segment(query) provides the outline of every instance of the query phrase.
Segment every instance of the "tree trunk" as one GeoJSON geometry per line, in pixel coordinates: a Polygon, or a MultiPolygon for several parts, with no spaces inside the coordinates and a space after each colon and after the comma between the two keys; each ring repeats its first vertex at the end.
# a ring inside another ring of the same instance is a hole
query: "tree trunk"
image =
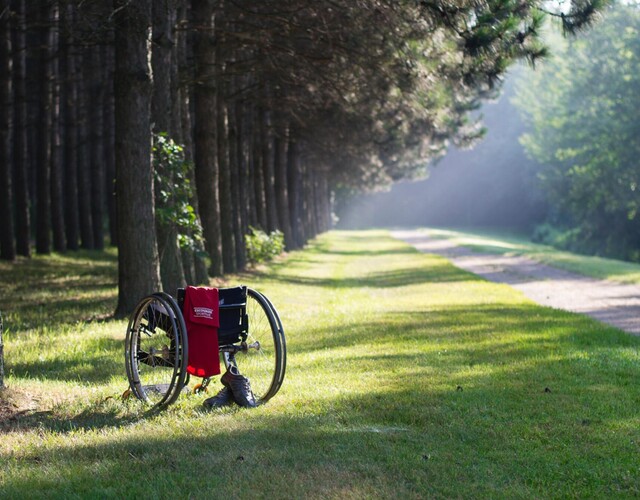
{"type": "Polygon", "coordinates": [[[59,36],[60,30],[59,25],[60,17],[58,1],[53,1],[52,6],[52,21],[53,25],[52,42],[52,108],[51,137],[51,213],[53,244],[54,251],[62,252],[66,251],[66,243],[64,217],[63,184],[62,142],[61,109],[61,98],[59,36]]]}
{"type": "Polygon", "coordinates": [[[277,217],[276,200],[274,185],[274,168],[273,163],[274,159],[271,150],[271,135],[269,132],[269,114],[266,110],[262,109],[259,114],[261,154],[261,162],[263,170],[264,194],[266,210],[266,226],[265,230],[269,232],[276,230],[279,226],[277,217]]]}
{"type": "MultiPolygon", "coordinates": [[[[114,135],[115,127],[113,86],[109,86],[109,91],[105,93],[105,100],[104,104],[105,114],[104,116],[105,124],[104,128],[105,132],[104,138],[105,142],[105,186],[106,206],[108,214],[110,244],[114,246],[118,245],[117,230],[117,217],[115,187],[115,139],[114,135]]],[[[107,47],[105,65],[107,69],[107,82],[113,82],[114,64],[114,54],[113,47],[107,47]]]]}
{"type": "Polygon", "coordinates": [[[195,34],[194,58],[196,65],[196,76],[194,96],[195,102],[195,131],[194,152],[196,187],[205,241],[205,247],[211,260],[209,275],[220,276],[223,272],[219,194],[219,176],[217,156],[216,131],[215,48],[213,33],[213,17],[215,1],[211,0],[193,0],[192,5],[194,21],[198,27],[195,34]]]}
{"type": "MultiPolygon", "coordinates": [[[[184,83],[178,86],[178,96],[180,108],[180,127],[185,153],[185,159],[193,165],[194,157],[193,131],[194,129],[193,116],[191,111],[192,87],[184,83]]],[[[209,278],[205,260],[202,256],[204,249],[201,241],[195,243],[196,249],[183,250],[183,266],[187,275],[187,268],[192,276],[186,277],[189,284],[208,284],[209,278]]],[[[187,33],[179,30],[177,43],[178,49],[176,59],[183,64],[177,67],[179,76],[174,83],[193,80],[193,67],[186,62],[192,59],[192,45],[188,43],[187,33]]],[[[202,220],[196,188],[195,172],[190,168],[190,181],[193,188],[190,203],[193,207],[200,224],[202,220]]],[[[179,22],[187,21],[189,12],[188,6],[183,4],[178,11],[179,22]]]]}
{"type": "Polygon", "coordinates": [[[304,237],[302,225],[302,212],[301,208],[302,202],[302,192],[301,194],[302,181],[300,171],[300,164],[298,152],[298,146],[290,131],[287,155],[287,183],[289,199],[289,208],[294,247],[292,248],[301,248],[304,244],[304,237]]]}
{"type": "Polygon", "coordinates": [[[4,354],[3,333],[3,319],[0,311],[0,390],[5,388],[4,381],[4,354]]]}
{"type": "MultiPolygon", "coordinates": [[[[174,122],[172,114],[172,70],[174,45],[173,30],[176,14],[174,0],[162,0],[153,2],[153,40],[152,63],[154,79],[154,88],[151,109],[151,113],[154,132],[158,134],[163,133],[175,140],[174,128],[174,122]]],[[[159,248],[160,266],[160,272],[164,290],[170,293],[175,293],[178,288],[184,287],[186,283],[180,250],[178,242],[178,229],[171,223],[162,222],[157,218],[156,227],[159,248]]],[[[156,164],[157,174],[163,181],[171,185],[175,184],[173,173],[168,171],[161,165],[156,164]]],[[[160,186],[156,187],[156,196],[160,186]]]]}
{"type": "Polygon", "coordinates": [[[295,247],[291,226],[289,207],[289,199],[287,181],[286,134],[286,127],[282,126],[274,138],[274,173],[276,202],[279,224],[284,236],[286,249],[291,249],[295,247]]]}
{"type": "Polygon", "coordinates": [[[65,192],[64,202],[66,242],[68,250],[77,250],[79,246],[79,220],[78,189],[78,75],[78,58],[74,44],[73,32],[72,27],[75,21],[75,5],[71,2],[66,8],[64,12],[65,39],[64,52],[66,89],[64,95],[65,139],[65,180],[64,184],[65,192]]]}
{"type": "Polygon", "coordinates": [[[13,120],[12,97],[12,73],[11,38],[9,0],[0,0],[0,215],[0,257],[4,260],[15,260],[16,252],[14,240],[12,184],[11,156],[13,120]]]}
{"type": "Polygon", "coordinates": [[[228,152],[229,150],[229,141],[227,133],[227,108],[224,102],[224,96],[220,85],[218,91],[217,127],[218,137],[218,161],[220,176],[220,201],[221,223],[221,232],[224,268],[224,273],[231,273],[236,271],[237,267],[235,259],[235,242],[233,230],[233,215],[235,212],[235,208],[232,203],[231,190],[231,177],[228,152]]]}
{"type": "Polygon", "coordinates": [[[311,239],[318,235],[317,218],[317,187],[316,172],[307,166],[306,172],[307,186],[305,200],[306,202],[305,211],[308,215],[308,223],[306,226],[308,229],[306,240],[311,239]]]}
{"type": "Polygon", "coordinates": [[[118,238],[119,244],[118,259],[119,289],[116,316],[123,317],[131,312],[139,299],[161,288],[155,228],[153,177],[151,158],[151,135],[150,112],[152,85],[151,69],[149,64],[151,29],[151,0],[116,0],[114,3],[116,64],[115,71],[115,103],[116,185],[118,205],[118,238]]]}
{"type": "Polygon", "coordinates": [[[90,96],[90,85],[92,74],[91,67],[92,63],[90,50],[86,49],[81,54],[80,66],[83,70],[78,81],[78,130],[78,195],[81,248],[86,249],[94,249],[93,224],[91,209],[91,191],[93,170],[91,163],[91,138],[93,127],[89,127],[89,111],[92,107],[92,100],[90,96]]]}
{"type": "Polygon", "coordinates": [[[229,110],[228,116],[229,122],[229,140],[231,195],[231,201],[233,210],[231,212],[235,245],[235,260],[240,271],[246,267],[246,255],[243,237],[243,222],[246,212],[245,206],[246,200],[245,195],[246,189],[246,185],[242,174],[243,170],[242,126],[242,104],[237,100],[229,110]]]}
{"type": "Polygon", "coordinates": [[[254,132],[255,128],[254,118],[255,112],[255,107],[248,105],[243,114],[246,131],[241,137],[243,153],[245,159],[244,166],[244,176],[246,188],[246,195],[248,211],[247,226],[243,234],[247,234],[249,226],[260,227],[260,221],[258,215],[258,202],[256,185],[257,181],[256,177],[255,146],[254,148],[255,136],[254,132]]]}
{"type": "Polygon", "coordinates": [[[26,23],[25,0],[15,0],[16,24],[14,31],[14,81],[15,101],[14,146],[13,150],[14,174],[16,251],[18,255],[29,257],[31,253],[30,241],[31,227],[28,186],[27,125],[26,78],[26,23]]]}
{"type": "Polygon", "coordinates": [[[89,110],[89,114],[91,126],[90,142],[91,176],[90,190],[91,196],[91,221],[93,248],[101,251],[104,247],[104,204],[105,198],[104,194],[106,170],[105,160],[104,129],[104,109],[103,105],[105,89],[103,82],[105,78],[104,61],[105,52],[101,46],[92,48],[91,77],[88,95],[93,104],[89,110]]]}
{"type": "Polygon", "coordinates": [[[318,222],[318,228],[320,232],[327,232],[331,227],[331,195],[330,193],[326,170],[317,171],[317,197],[318,210],[317,214],[318,222]]]}
{"type": "Polygon", "coordinates": [[[265,191],[265,184],[262,149],[261,139],[262,139],[261,129],[262,113],[259,109],[254,108],[252,115],[253,120],[252,139],[252,164],[251,162],[253,181],[253,187],[255,195],[255,207],[258,225],[263,231],[268,231],[268,224],[265,191]]]}
{"type": "Polygon", "coordinates": [[[36,251],[41,254],[47,254],[51,252],[51,200],[50,193],[51,171],[51,149],[52,73],[51,59],[52,53],[52,45],[51,6],[44,4],[38,6],[38,16],[41,44],[38,64],[40,69],[38,86],[39,110],[37,127],[38,133],[36,176],[36,251]]]}

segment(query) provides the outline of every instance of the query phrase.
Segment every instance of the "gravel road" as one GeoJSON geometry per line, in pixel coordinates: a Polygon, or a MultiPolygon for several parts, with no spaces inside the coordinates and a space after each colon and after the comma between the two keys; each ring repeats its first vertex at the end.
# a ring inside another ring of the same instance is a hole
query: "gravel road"
{"type": "Polygon", "coordinates": [[[524,257],[477,253],[467,248],[458,246],[446,239],[431,239],[423,232],[415,230],[398,230],[391,232],[392,236],[408,243],[423,252],[441,255],[450,260],[455,266],[481,276],[490,281],[507,284],[522,292],[530,299],[542,305],[588,315],[602,322],[636,335],[640,335],[640,286],[616,283],[587,277],[549,266],[524,257]]]}

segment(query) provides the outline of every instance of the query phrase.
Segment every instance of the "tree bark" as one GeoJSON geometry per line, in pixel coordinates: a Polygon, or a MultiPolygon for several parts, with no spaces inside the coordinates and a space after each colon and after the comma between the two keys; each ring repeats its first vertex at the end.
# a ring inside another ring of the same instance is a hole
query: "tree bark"
{"type": "Polygon", "coordinates": [[[12,137],[13,121],[12,94],[12,68],[11,47],[10,4],[9,0],[0,0],[0,7],[0,215],[0,257],[4,260],[15,260],[16,252],[14,239],[12,185],[12,137]]]}
{"type": "Polygon", "coordinates": [[[302,183],[297,143],[290,132],[287,154],[287,181],[289,200],[289,208],[294,248],[301,248],[304,244],[304,237],[302,225],[302,192],[301,194],[302,183]]]}
{"type": "Polygon", "coordinates": [[[161,288],[155,228],[153,177],[151,159],[151,135],[150,112],[152,85],[152,77],[149,62],[151,34],[151,0],[116,0],[114,4],[116,64],[115,71],[115,103],[116,185],[118,204],[118,239],[119,243],[118,260],[119,289],[116,316],[123,317],[131,312],[139,299],[161,288]]]}
{"type": "Polygon", "coordinates": [[[195,128],[194,154],[196,187],[205,241],[205,247],[211,260],[209,275],[220,276],[223,272],[219,192],[219,176],[216,137],[216,112],[217,108],[215,82],[215,44],[213,36],[213,18],[215,1],[211,0],[192,0],[193,19],[198,27],[195,34],[194,56],[196,67],[196,76],[194,96],[195,102],[194,110],[195,128]]]}
{"type": "Polygon", "coordinates": [[[263,117],[260,109],[253,108],[252,116],[253,120],[252,137],[252,160],[251,164],[252,172],[255,205],[258,227],[264,231],[268,230],[267,208],[266,207],[264,169],[263,165],[262,144],[261,124],[263,117]]]}
{"type": "Polygon", "coordinates": [[[90,107],[89,112],[91,127],[90,142],[91,176],[90,190],[91,196],[91,221],[93,248],[99,250],[104,249],[104,218],[105,198],[104,193],[106,172],[104,135],[105,137],[104,110],[103,102],[106,89],[103,83],[105,79],[105,53],[104,48],[99,46],[92,49],[91,74],[91,80],[88,94],[90,99],[94,104],[90,107]]]}
{"type": "Polygon", "coordinates": [[[52,62],[52,108],[51,137],[51,213],[53,244],[54,251],[62,252],[66,251],[66,242],[64,216],[62,148],[61,103],[60,62],[59,49],[60,17],[58,1],[53,1],[52,6],[52,62]]]}
{"type": "Polygon", "coordinates": [[[89,125],[89,111],[93,104],[90,95],[90,85],[92,74],[91,67],[92,63],[89,49],[84,49],[80,57],[80,66],[84,70],[79,74],[78,87],[78,129],[78,197],[81,247],[85,249],[94,249],[93,224],[91,205],[92,168],[91,163],[91,134],[93,129],[89,125]]]}
{"type": "Polygon", "coordinates": [[[38,6],[38,14],[40,42],[41,43],[38,63],[40,71],[38,85],[39,107],[37,129],[38,142],[37,147],[36,183],[36,251],[41,254],[49,254],[51,250],[51,198],[50,193],[51,171],[51,149],[52,71],[51,61],[52,49],[51,6],[44,4],[38,6]]]}
{"type": "Polygon", "coordinates": [[[5,388],[4,381],[4,354],[3,333],[3,319],[0,311],[0,390],[5,388]]]}
{"type": "Polygon", "coordinates": [[[246,255],[243,234],[243,222],[246,216],[246,184],[242,174],[243,170],[242,125],[242,102],[236,101],[233,106],[229,108],[228,118],[229,120],[229,140],[231,196],[233,210],[231,211],[235,244],[235,259],[237,264],[237,268],[242,271],[246,266],[246,255]]]}
{"type": "Polygon", "coordinates": [[[265,231],[270,232],[276,230],[279,226],[277,215],[276,200],[274,185],[274,168],[273,163],[274,159],[271,149],[271,135],[269,132],[269,124],[270,126],[269,113],[263,108],[259,114],[261,154],[261,162],[263,170],[264,195],[266,210],[266,226],[265,231]]]}
{"type": "Polygon", "coordinates": [[[14,101],[15,111],[13,158],[14,166],[15,220],[16,250],[18,255],[29,257],[31,253],[30,237],[31,231],[30,204],[28,189],[27,124],[26,79],[26,23],[25,0],[14,0],[14,9],[16,13],[16,24],[13,37],[15,47],[13,60],[14,64],[14,89],[15,97],[14,101]]]}
{"type": "MultiPolygon", "coordinates": [[[[153,39],[152,62],[154,85],[151,110],[153,129],[156,134],[163,133],[175,140],[174,121],[172,114],[172,77],[173,53],[175,45],[173,34],[173,28],[175,23],[176,13],[174,0],[158,0],[153,3],[153,39]]],[[[176,227],[170,223],[162,222],[158,219],[156,223],[156,228],[159,248],[160,272],[164,290],[170,293],[175,293],[178,288],[184,287],[186,283],[181,254],[178,242],[178,232],[176,227]]],[[[165,182],[172,185],[176,182],[172,172],[167,171],[162,165],[156,164],[156,174],[165,182]]],[[[156,188],[156,196],[160,187],[159,184],[156,188]]]]}
{"type": "MultiPolygon", "coordinates": [[[[177,49],[176,58],[180,65],[176,64],[178,72],[178,77],[174,83],[178,84],[178,97],[180,109],[180,129],[185,152],[185,159],[193,165],[194,159],[194,151],[193,136],[194,126],[191,105],[193,96],[192,87],[187,82],[193,81],[193,67],[187,63],[192,59],[192,44],[188,43],[187,32],[178,30],[177,49]]],[[[183,267],[185,271],[185,277],[190,284],[208,284],[209,279],[206,263],[202,255],[206,252],[200,240],[195,243],[196,248],[183,250],[183,267]],[[188,268],[190,276],[186,277],[188,268]]],[[[196,188],[195,171],[190,169],[190,183],[193,188],[190,203],[193,207],[200,224],[202,220],[196,188]]],[[[178,18],[181,25],[187,22],[189,15],[188,5],[182,4],[178,11],[178,18]]]]}
{"type": "Polygon", "coordinates": [[[220,178],[219,186],[220,190],[221,231],[224,271],[226,273],[235,272],[237,268],[235,257],[235,242],[233,230],[233,218],[235,211],[232,201],[231,192],[231,177],[228,152],[229,150],[229,140],[227,132],[227,108],[225,103],[223,94],[219,85],[217,104],[218,159],[220,178]]]}
{"type": "MultiPolygon", "coordinates": [[[[106,170],[105,179],[105,186],[106,206],[108,214],[108,221],[110,244],[114,246],[118,245],[117,228],[117,205],[115,191],[115,140],[114,133],[115,129],[114,102],[113,88],[110,86],[109,91],[105,93],[105,100],[104,105],[105,113],[104,117],[105,123],[105,133],[104,137],[105,143],[105,166],[106,170]]],[[[112,46],[106,47],[106,57],[105,64],[107,71],[107,82],[113,82],[114,66],[114,51],[112,46]]]]}
{"type": "Polygon", "coordinates": [[[65,227],[67,248],[76,251],[79,247],[79,220],[78,189],[78,77],[78,57],[75,50],[72,26],[75,20],[75,5],[71,2],[66,8],[64,15],[65,27],[65,73],[66,87],[64,105],[65,129],[65,196],[64,200],[65,206],[65,227]]]}
{"type": "Polygon", "coordinates": [[[258,215],[258,202],[256,185],[257,181],[256,177],[255,146],[254,148],[255,138],[254,134],[255,126],[254,120],[255,110],[255,106],[247,105],[243,114],[246,132],[241,137],[242,145],[241,145],[244,158],[243,171],[246,188],[247,212],[247,227],[245,227],[244,235],[248,233],[249,226],[260,227],[260,221],[258,215]]]}
{"type": "Polygon", "coordinates": [[[286,127],[281,126],[274,139],[274,174],[276,201],[278,216],[279,226],[283,233],[285,241],[285,245],[287,249],[291,249],[295,247],[292,233],[289,206],[289,199],[287,181],[287,167],[286,150],[287,136],[286,127]]]}

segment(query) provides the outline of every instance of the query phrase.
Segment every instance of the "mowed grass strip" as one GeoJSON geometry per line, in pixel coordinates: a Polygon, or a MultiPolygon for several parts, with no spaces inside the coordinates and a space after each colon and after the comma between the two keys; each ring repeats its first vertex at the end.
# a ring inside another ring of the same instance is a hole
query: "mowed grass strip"
{"type": "Polygon", "coordinates": [[[640,284],[640,264],[596,256],[583,255],[559,250],[550,246],[531,242],[527,238],[510,233],[490,231],[462,231],[430,228],[424,230],[430,237],[440,239],[450,239],[458,245],[467,247],[477,252],[524,256],[546,264],[590,277],[630,284],[640,284]]]}
{"type": "MultiPolygon", "coordinates": [[[[10,328],[5,340],[10,392],[31,402],[22,414],[0,426],[0,481],[3,497],[179,497],[285,498],[562,497],[632,497],[640,494],[640,436],[639,339],[584,317],[537,306],[507,286],[492,284],[454,267],[440,257],[421,254],[383,232],[330,232],[307,247],[253,273],[232,277],[230,282],[244,282],[264,292],[278,308],[286,330],[289,356],[285,382],[280,393],[267,404],[253,410],[231,408],[209,412],[201,410],[202,396],[185,396],[166,411],[150,418],[138,402],[119,398],[126,387],[122,350],[125,322],[52,321],[47,327],[10,328]]],[[[95,299],[87,298],[80,318],[90,318],[95,299]]],[[[20,311],[9,314],[18,325],[31,325],[20,311]]],[[[10,303],[4,295],[0,302],[5,309],[10,303]]]]}

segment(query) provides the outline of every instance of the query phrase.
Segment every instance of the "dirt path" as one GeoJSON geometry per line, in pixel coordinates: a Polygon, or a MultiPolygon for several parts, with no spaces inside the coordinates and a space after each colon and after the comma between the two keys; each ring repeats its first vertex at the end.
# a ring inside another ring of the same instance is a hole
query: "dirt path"
{"type": "Polygon", "coordinates": [[[495,282],[507,284],[521,291],[529,298],[542,305],[589,315],[598,320],[636,335],[640,335],[640,286],[620,284],[586,277],[552,267],[523,257],[476,253],[464,247],[457,246],[449,240],[431,239],[423,232],[407,230],[391,231],[392,236],[412,245],[422,252],[437,254],[446,257],[456,266],[495,282]]]}

